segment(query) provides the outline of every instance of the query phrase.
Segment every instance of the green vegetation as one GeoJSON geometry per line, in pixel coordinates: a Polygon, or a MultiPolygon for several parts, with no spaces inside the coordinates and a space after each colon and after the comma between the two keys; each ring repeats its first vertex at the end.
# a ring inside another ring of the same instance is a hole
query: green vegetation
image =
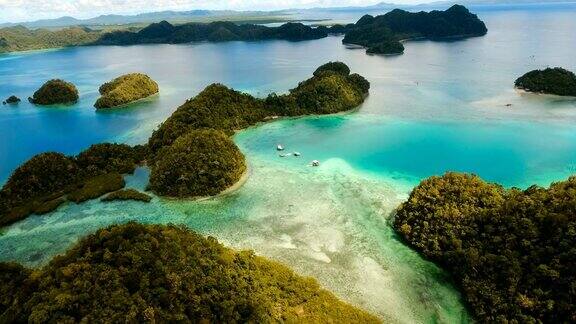
{"type": "Polygon", "coordinates": [[[101,199],[101,201],[109,202],[110,201],[119,201],[117,200],[123,201],[130,200],[146,202],[150,202],[152,199],[152,197],[144,193],[138,191],[134,189],[122,189],[124,190],[119,190],[111,193],[101,199]]]}
{"type": "Polygon", "coordinates": [[[413,190],[407,202],[403,203],[397,210],[394,227],[407,242],[427,257],[439,263],[451,272],[460,287],[475,316],[482,322],[517,323],[568,323],[576,320],[576,266],[576,177],[571,177],[566,181],[553,184],[547,189],[533,186],[523,191],[515,188],[507,190],[498,185],[484,182],[476,176],[452,173],[439,177],[432,177],[424,181],[413,190]]]}
{"type": "Polygon", "coordinates": [[[150,96],[158,93],[159,89],[158,84],[145,74],[137,73],[130,73],[122,76],[102,85],[99,89],[100,94],[103,95],[95,102],[95,107],[99,109],[106,108],[111,108],[126,105],[133,102],[150,96]]]}
{"type": "Polygon", "coordinates": [[[350,74],[350,69],[345,63],[339,62],[329,62],[325,64],[324,64],[316,69],[313,75],[317,77],[326,72],[335,72],[342,75],[347,76],[350,74]]]}
{"type": "Polygon", "coordinates": [[[21,99],[13,95],[12,95],[3,102],[4,106],[6,104],[18,104],[21,100],[21,99]]]}
{"type": "Polygon", "coordinates": [[[358,74],[348,75],[350,69],[342,63],[332,62],[318,69],[312,78],[303,82],[296,88],[291,90],[288,95],[280,95],[272,94],[264,100],[232,90],[220,84],[214,84],[209,86],[196,97],[189,100],[177,109],[151,136],[148,145],[153,155],[157,153],[162,147],[170,145],[179,137],[192,130],[198,129],[211,128],[223,131],[230,135],[239,130],[263,121],[269,116],[294,116],[310,114],[319,114],[334,113],[352,109],[361,104],[368,93],[369,87],[369,82],[358,74]]]}
{"type": "Polygon", "coordinates": [[[125,182],[121,174],[113,172],[101,175],[91,178],[83,183],[79,188],[71,192],[67,195],[67,199],[76,203],[80,203],[89,200],[97,198],[107,193],[119,190],[125,186],[125,182]]]}
{"type": "Polygon", "coordinates": [[[191,131],[180,137],[170,146],[162,149],[159,156],[151,167],[150,188],[160,195],[175,197],[194,197],[215,195],[231,186],[239,180],[246,169],[244,157],[238,148],[230,138],[221,131],[211,129],[191,131]]]}
{"type": "Polygon", "coordinates": [[[288,322],[329,323],[379,323],[376,318],[339,300],[331,293],[321,288],[314,279],[300,277],[284,265],[256,256],[250,251],[236,252],[223,246],[213,238],[205,238],[182,227],[130,223],[105,228],[83,239],[64,255],[55,257],[46,267],[32,271],[15,264],[0,263],[0,322],[29,322],[33,323],[58,322],[97,322],[104,319],[110,322],[130,322],[255,323],[288,322]]]}
{"type": "Polygon", "coordinates": [[[517,88],[532,92],[557,95],[562,96],[576,96],[576,75],[572,72],[558,67],[556,68],[549,68],[542,70],[534,70],[527,73],[515,81],[515,85],[517,88]]]}
{"type": "Polygon", "coordinates": [[[67,104],[71,104],[77,102],[79,97],[77,88],[71,83],[61,80],[57,79],[53,79],[48,81],[38,90],[34,93],[33,97],[29,98],[30,102],[35,104],[42,105],[67,104]]]}
{"type": "Polygon", "coordinates": [[[466,8],[460,5],[455,5],[444,11],[419,12],[415,13],[397,9],[380,16],[365,15],[355,24],[344,26],[338,25],[328,30],[332,33],[345,33],[343,43],[360,45],[366,47],[368,53],[383,54],[403,54],[404,48],[400,41],[407,39],[423,38],[434,40],[440,40],[448,38],[482,36],[487,33],[486,25],[466,8]]]}
{"type": "Polygon", "coordinates": [[[105,193],[118,190],[124,186],[124,182],[120,174],[133,172],[137,164],[142,162],[146,154],[146,148],[140,146],[132,147],[121,144],[110,144],[106,143],[94,145],[82,152],[76,157],[69,157],[62,154],[53,152],[38,154],[16,169],[0,191],[0,226],[4,226],[22,219],[33,213],[40,214],[45,214],[55,209],[63,203],[62,199],[78,202],[98,197],[105,193]]]}
{"type": "Polygon", "coordinates": [[[219,84],[210,85],[197,96],[179,107],[150,137],[148,145],[151,155],[148,161],[152,172],[149,187],[162,196],[187,197],[215,195],[238,181],[245,170],[244,158],[231,140],[225,138],[236,131],[263,121],[269,116],[296,116],[310,114],[329,114],[353,109],[363,102],[370,86],[368,81],[357,74],[350,75],[350,70],[343,62],[330,62],[317,69],[313,77],[301,83],[285,95],[272,94],[267,99],[259,99],[233,90],[219,84]],[[224,133],[212,131],[197,132],[206,129],[218,130],[224,133]],[[187,136],[192,132],[194,136],[187,136]]]}
{"type": "Polygon", "coordinates": [[[217,42],[234,41],[251,41],[275,39],[281,39],[293,41],[299,41],[323,38],[327,36],[326,31],[299,23],[287,23],[277,27],[268,27],[260,25],[246,24],[239,25],[232,22],[214,22],[206,24],[200,23],[191,23],[180,25],[173,25],[166,21],[163,21],[158,23],[154,23],[136,32],[126,31],[117,31],[103,34],[101,38],[93,44],[100,45],[129,45],[138,44],[161,43],[176,44],[203,41],[217,42]]]}
{"type": "Polygon", "coordinates": [[[100,32],[89,30],[91,29],[80,27],[72,27],[54,31],[43,29],[31,29],[21,26],[16,26],[0,29],[0,53],[19,51],[34,50],[54,48],[74,46],[82,45],[91,43],[95,41],[101,36],[100,32]]]}

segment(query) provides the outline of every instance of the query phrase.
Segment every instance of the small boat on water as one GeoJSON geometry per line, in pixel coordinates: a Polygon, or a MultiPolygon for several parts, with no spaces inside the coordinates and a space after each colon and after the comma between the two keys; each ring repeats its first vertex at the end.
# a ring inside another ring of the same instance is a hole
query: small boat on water
{"type": "Polygon", "coordinates": [[[283,146],[279,144],[278,146],[277,144],[277,151],[283,151],[284,149],[284,147],[283,146]]]}
{"type": "Polygon", "coordinates": [[[316,160],[314,160],[311,162],[311,166],[316,167],[320,166],[320,161],[316,160]]]}
{"type": "Polygon", "coordinates": [[[302,156],[301,155],[301,153],[299,152],[295,152],[292,154],[296,157],[302,156]]]}
{"type": "Polygon", "coordinates": [[[280,157],[287,157],[293,155],[290,153],[286,153],[288,154],[279,154],[280,157]]]}

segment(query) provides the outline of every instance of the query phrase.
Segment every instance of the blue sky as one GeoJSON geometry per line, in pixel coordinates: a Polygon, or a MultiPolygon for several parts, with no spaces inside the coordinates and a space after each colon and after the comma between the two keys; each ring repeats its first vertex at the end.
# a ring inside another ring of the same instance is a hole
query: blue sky
{"type": "MultiPolygon", "coordinates": [[[[0,0],[0,22],[15,22],[46,18],[53,18],[63,16],[73,16],[79,18],[87,18],[103,14],[117,13],[126,14],[152,11],[171,10],[212,9],[259,10],[267,10],[293,8],[323,7],[357,5],[370,5],[380,2],[379,0],[0,0]]],[[[393,3],[412,4],[426,2],[422,0],[397,0],[393,3]]]]}

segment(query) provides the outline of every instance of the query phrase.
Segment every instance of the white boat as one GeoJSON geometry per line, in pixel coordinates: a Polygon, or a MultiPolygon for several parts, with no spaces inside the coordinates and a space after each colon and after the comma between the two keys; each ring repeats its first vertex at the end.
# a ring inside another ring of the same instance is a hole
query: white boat
{"type": "Polygon", "coordinates": [[[277,150],[279,151],[283,151],[284,149],[284,147],[283,146],[279,144],[278,146],[277,144],[277,150]]]}
{"type": "Polygon", "coordinates": [[[312,166],[316,167],[320,166],[320,161],[316,160],[313,160],[311,163],[312,166]]]}

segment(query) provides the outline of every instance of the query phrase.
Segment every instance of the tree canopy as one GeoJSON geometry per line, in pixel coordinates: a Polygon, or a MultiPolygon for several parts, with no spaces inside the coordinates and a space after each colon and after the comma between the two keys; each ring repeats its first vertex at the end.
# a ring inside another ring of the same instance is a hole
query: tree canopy
{"type": "Polygon", "coordinates": [[[126,105],[133,102],[153,95],[159,92],[158,84],[147,75],[140,73],[130,73],[119,77],[100,86],[99,90],[101,97],[95,102],[95,107],[99,109],[116,107],[126,105]]]}
{"type": "Polygon", "coordinates": [[[37,90],[29,100],[34,104],[43,105],[66,104],[71,104],[77,102],[79,97],[78,91],[75,85],[66,81],[58,79],[54,79],[48,81],[42,85],[40,89],[37,90]]]}
{"type": "Polygon", "coordinates": [[[70,157],[60,153],[52,152],[43,153],[36,155],[20,166],[12,173],[8,180],[0,190],[0,226],[6,225],[24,218],[32,213],[43,214],[53,210],[67,200],[78,202],[98,197],[108,192],[117,190],[124,186],[124,180],[119,174],[132,173],[137,165],[143,161],[147,153],[146,148],[139,146],[131,147],[124,144],[103,143],[94,145],[74,157],[70,157]]]}
{"type": "Polygon", "coordinates": [[[150,188],[159,195],[175,197],[194,197],[215,195],[231,186],[238,181],[246,170],[245,160],[243,155],[231,139],[223,132],[214,129],[192,130],[185,135],[178,138],[171,146],[163,148],[151,166],[150,188]]]}
{"type": "Polygon", "coordinates": [[[176,322],[265,323],[276,322],[343,323],[379,323],[378,319],[337,299],[333,294],[321,288],[314,279],[301,277],[283,265],[255,256],[251,251],[237,252],[224,247],[213,238],[205,238],[183,227],[129,223],[102,229],[83,239],[64,255],[55,257],[48,265],[33,272],[15,264],[0,263],[0,322],[26,322],[35,323],[58,322],[176,322]]]}
{"type": "Polygon", "coordinates": [[[446,267],[453,275],[473,313],[481,322],[522,323],[567,323],[576,321],[576,285],[576,176],[565,181],[552,184],[548,189],[533,186],[525,190],[513,189],[506,190],[498,185],[484,182],[476,176],[463,174],[448,173],[443,176],[426,179],[412,191],[408,200],[400,206],[396,213],[394,227],[407,242],[426,256],[446,267]]]}
{"type": "Polygon", "coordinates": [[[555,68],[547,68],[543,70],[534,70],[527,73],[515,81],[515,85],[517,88],[532,92],[558,95],[563,96],[576,96],[576,73],[557,67],[555,68]]]}
{"type": "Polygon", "coordinates": [[[344,26],[339,25],[329,31],[336,33],[345,33],[343,43],[360,45],[366,47],[368,53],[383,54],[402,54],[405,48],[400,42],[401,40],[419,38],[424,38],[434,40],[439,40],[447,38],[483,36],[488,32],[484,23],[466,8],[460,5],[454,5],[445,11],[417,12],[416,13],[398,9],[393,10],[383,15],[377,16],[365,15],[355,24],[344,26]]]}

